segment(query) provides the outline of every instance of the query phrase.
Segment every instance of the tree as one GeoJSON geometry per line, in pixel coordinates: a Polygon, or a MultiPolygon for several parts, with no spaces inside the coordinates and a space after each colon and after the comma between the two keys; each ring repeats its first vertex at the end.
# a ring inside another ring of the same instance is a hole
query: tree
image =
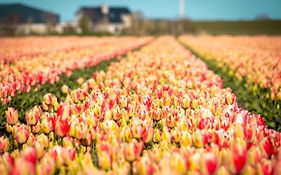
{"type": "Polygon", "coordinates": [[[84,34],[91,33],[92,31],[92,23],[89,17],[85,15],[84,16],[83,14],[79,20],[78,24],[82,32],[82,34],[84,34]]]}

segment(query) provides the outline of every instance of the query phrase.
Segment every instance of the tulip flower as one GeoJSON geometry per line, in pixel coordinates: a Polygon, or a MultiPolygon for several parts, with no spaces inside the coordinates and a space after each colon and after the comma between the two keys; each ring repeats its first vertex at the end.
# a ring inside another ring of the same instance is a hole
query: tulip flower
{"type": "Polygon", "coordinates": [[[9,142],[8,138],[7,138],[3,136],[1,136],[0,139],[0,152],[1,154],[8,151],[9,147],[9,142]]]}
{"type": "Polygon", "coordinates": [[[228,153],[226,158],[227,160],[227,164],[225,165],[229,166],[229,170],[233,173],[240,173],[243,169],[246,163],[246,155],[245,142],[242,141],[244,140],[239,140],[239,139],[235,142],[234,142],[231,150],[228,150],[228,153]]]}
{"type": "Polygon", "coordinates": [[[60,136],[58,137],[62,137],[66,136],[69,131],[70,128],[68,120],[64,119],[58,119],[57,121],[56,119],[55,126],[55,131],[56,135],[60,136]]]}
{"type": "Polygon", "coordinates": [[[11,107],[10,106],[7,110],[6,112],[5,110],[6,118],[6,122],[11,125],[16,124],[18,120],[18,116],[19,118],[17,110],[11,107]]]}
{"type": "Polygon", "coordinates": [[[263,139],[260,143],[261,148],[262,152],[267,156],[265,157],[269,157],[274,153],[274,149],[273,144],[270,138],[271,137],[267,137],[263,139]]]}
{"type": "Polygon", "coordinates": [[[145,156],[141,158],[140,161],[136,162],[136,165],[138,174],[143,175],[152,175],[154,170],[153,169],[152,162],[149,161],[151,160],[147,157],[145,156]]]}
{"type": "Polygon", "coordinates": [[[273,174],[273,167],[272,162],[266,161],[262,161],[258,163],[257,166],[257,173],[262,175],[266,175],[273,174]]]}
{"type": "Polygon", "coordinates": [[[154,131],[152,127],[147,128],[145,127],[142,132],[141,137],[144,143],[148,143],[152,141],[153,137],[153,135],[154,131]]]}
{"type": "Polygon", "coordinates": [[[215,174],[216,171],[219,163],[216,155],[212,152],[207,152],[202,155],[201,164],[200,163],[201,167],[201,172],[204,174],[210,175],[215,174]]]}
{"type": "Polygon", "coordinates": [[[40,144],[41,145],[45,148],[48,148],[49,144],[49,139],[48,138],[45,134],[41,133],[41,134],[37,136],[37,140],[40,144]]]}
{"type": "Polygon", "coordinates": [[[129,143],[125,144],[123,150],[124,156],[127,161],[131,162],[137,159],[138,155],[139,157],[141,153],[143,148],[143,144],[142,142],[138,142],[135,140],[133,140],[129,143]]]}
{"type": "Polygon", "coordinates": [[[98,161],[99,167],[105,170],[109,170],[111,168],[112,164],[112,159],[109,154],[105,152],[102,152],[98,154],[98,161]]]}
{"type": "Polygon", "coordinates": [[[47,134],[53,131],[54,129],[54,124],[53,120],[54,122],[53,118],[49,117],[50,118],[43,118],[41,122],[41,128],[44,133],[47,134]]]}
{"type": "Polygon", "coordinates": [[[61,91],[65,94],[69,93],[70,90],[68,86],[67,85],[63,85],[61,88],[61,91]]]}
{"type": "Polygon", "coordinates": [[[204,146],[203,138],[202,134],[198,129],[195,133],[194,131],[192,138],[193,138],[193,143],[196,147],[200,148],[204,146]]]}
{"type": "Polygon", "coordinates": [[[186,162],[184,158],[182,158],[184,157],[178,154],[174,154],[171,159],[171,163],[170,161],[172,169],[175,170],[176,173],[178,174],[182,174],[186,172],[187,171],[186,162]]]}
{"type": "Polygon", "coordinates": [[[13,136],[17,142],[21,144],[25,143],[28,139],[29,135],[30,134],[26,125],[18,125],[14,126],[13,136]]]}
{"type": "Polygon", "coordinates": [[[36,106],[37,107],[34,107],[31,111],[26,113],[25,116],[25,117],[27,124],[32,126],[36,125],[39,120],[40,115],[41,117],[42,112],[41,108],[36,106]]]}

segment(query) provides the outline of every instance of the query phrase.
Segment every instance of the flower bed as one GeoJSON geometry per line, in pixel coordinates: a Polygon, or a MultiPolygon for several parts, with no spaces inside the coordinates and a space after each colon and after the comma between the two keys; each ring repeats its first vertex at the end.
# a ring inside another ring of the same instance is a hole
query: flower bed
{"type": "MultiPolygon", "coordinates": [[[[73,70],[93,66],[100,62],[111,58],[116,57],[136,48],[137,48],[151,40],[149,37],[140,38],[126,37],[120,38],[104,38],[102,42],[98,41],[99,44],[95,44],[96,40],[95,38],[88,38],[86,41],[82,39],[81,44],[77,37],[76,40],[66,38],[64,42],[72,42],[73,47],[69,49],[65,49],[57,51],[51,51],[44,54],[35,54],[29,53],[29,56],[24,55],[24,56],[13,57],[12,64],[3,64],[0,73],[0,100],[4,105],[13,97],[24,92],[29,92],[33,88],[39,87],[47,82],[53,83],[59,80],[59,76],[64,73],[70,75],[73,70]],[[85,43],[89,44],[91,42],[94,44],[85,46],[85,43]]],[[[7,45],[7,49],[10,49],[11,45],[7,45]]]]}
{"type": "Polygon", "coordinates": [[[273,100],[281,100],[281,51],[281,37],[277,36],[237,36],[239,37],[231,36],[211,36],[205,35],[203,36],[181,36],[180,40],[194,50],[207,59],[212,59],[217,61],[219,67],[224,67],[226,64],[233,71],[228,74],[235,74],[240,81],[244,76],[248,84],[249,84],[249,88],[258,88],[251,85],[253,84],[262,88],[270,88],[270,92],[267,97],[273,100]]]}
{"type": "Polygon", "coordinates": [[[281,156],[279,152],[281,142],[280,133],[267,128],[264,124],[264,119],[259,115],[255,115],[239,108],[235,96],[229,88],[224,89],[220,78],[207,68],[206,64],[184,48],[172,37],[161,37],[152,43],[135,52],[127,54],[126,58],[110,65],[107,72],[102,71],[94,73],[92,78],[84,82],[81,81],[81,87],[70,91],[65,85],[61,90],[67,94],[66,100],[60,102],[54,94],[47,94],[43,97],[41,105],[35,106],[26,112],[25,116],[19,116],[18,111],[10,107],[6,112],[6,134],[0,138],[0,169],[2,173],[19,174],[130,174],[255,174],[280,174],[281,156]],[[19,122],[19,118],[24,118],[23,122],[19,122]]]}
{"type": "Polygon", "coordinates": [[[178,39],[190,49],[207,64],[209,68],[222,77],[223,81],[225,87],[229,87],[233,90],[237,97],[237,100],[240,106],[249,111],[254,113],[261,114],[265,117],[268,126],[279,131],[281,130],[281,122],[280,118],[281,114],[281,101],[278,96],[280,89],[279,84],[281,82],[278,71],[280,72],[278,61],[281,57],[278,57],[278,47],[281,48],[280,46],[279,37],[264,37],[260,36],[252,37],[240,36],[242,37],[220,36],[217,37],[205,36],[194,37],[190,36],[183,36],[178,39]],[[260,82],[272,82],[265,85],[260,82]],[[265,58],[265,55],[272,55],[270,56],[265,58]],[[276,44],[269,44],[270,41],[276,44]],[[269,66],[273,64],[278,66],[269,66]],[[233,45],[233,49],[229,48],[233,45]],[[249,75],[246,74],[250,71],[249,75]]]}

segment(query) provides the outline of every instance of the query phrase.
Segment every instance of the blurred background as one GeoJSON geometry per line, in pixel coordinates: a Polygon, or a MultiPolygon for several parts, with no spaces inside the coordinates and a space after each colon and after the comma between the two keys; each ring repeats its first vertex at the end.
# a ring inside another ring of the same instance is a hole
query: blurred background
{"type": "Polygon", "coordinates": [[[146,0],[142,1],[138,0],[83,0],[79,1],[75,0],[10,0],[0,0],[0,36],[7,36],[34,35],[158,35],[169,34],[176,35],[188,33],[193,34],[202,34],[206,33],[215,35],[222,34],[226,34],[237,35],[241,34],[254,35],[258,34],[277,35],[281,34],[281,0],[146,0]]]}

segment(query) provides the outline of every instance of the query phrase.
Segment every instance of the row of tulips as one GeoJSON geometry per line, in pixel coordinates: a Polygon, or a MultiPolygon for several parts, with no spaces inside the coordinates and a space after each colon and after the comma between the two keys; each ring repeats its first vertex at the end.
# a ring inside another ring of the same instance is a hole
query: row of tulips
{"type": "Polygon", "coordinates": [[[37,56],[42,55],[46,55],[50,52],[56,52],[65,50],[80,49],[85,47],[89,47],[95,45],[112,42],[112,40],[116,40],[119,38],[111,37],[100,37],[102,38],[94,37],[72,37],[74,36],[68,37],[59,37],[52,36],[48,37],[35,37],[13,38],[0,38],[0,43],[2,44],[0,48],[0,64],[6,64],[10,63],[11,64],[16,61],[20,59],[31,59],[37,56]]]}
{"type": "MultiPolygon", "coordinates": [[[[86,46],[85,43],[95,42],[97,38],[90,38],[82,39],[81,43],[77,42],[71,44],[76,46],[70,49],[65,49],[57,51],[51,51],[46,54],[41,54],[34,56],[20,56],[14,60],[13,65],[5,64],[0,72],[0,101],[5,105],[14,96],[19,93],[28,92],[33,88],[38,87],[46,82],[53,83],[59,80],[59,76],[64,73],[70,75],[73,70],[77,69],[81,69],[85,67],[93,66],[104,60],[107,60],[111,58],[117,57],[129,51],[137,48],[151,40],[149,37],[138,38],[130,37],[125,37],[121,38],[105,38],[99,39],[98,44],[93,44],[90,46],[86,46]]],[[[72,38],[65,38],[66,42],[73,42],[72,38]]]]}
{"type": "Polygon", "coordinates": [[[256,91],[257,85],[262,88],[270,88],[271,93],[267,96],[273,100],[281,100],[281,63],[280,65],[281,57],[281,38],[277,36],[250,36],[252,37],[244,36],[214,36],[203,35],[199,36],[181,36],[180,41],[187,45],[206,59],[216,60],[218,62],[218,66],[222,67],[226,64],[232,71],[228,73],[232,75],[234,74],[240,80],[245,76],[248,84],[256,84],[252,87],[251,85],[248,87],[256,91]]]}
{"type": "Polygon", "coordinates": [[[264,119],[259,115],[253,115],[237,106],[235,95],[228,89],[223,89],[221,79],[206,67],[204,62],[194,56],[182,46],[173,37],[161,37],[139,50],[128,54],[127,57],[119,62],[111,64],[107,72],[95,72],[92,78],[82,83],[80,88],[71,90],[65,86],[61,89],[67,94],[66,100],[61,102],[52,94],[46,94],[42,100],[42,104],[26,112],[24,124],[18,121],[19,116],[16,110],[11,107],[6,111],[6,134],[0,137],[0,171],[4,174],[165,174],[268,174],[280,174],[281,156],[280,148],[281,140],[281,133],[268,129],[264,124],[264,119]]]}

